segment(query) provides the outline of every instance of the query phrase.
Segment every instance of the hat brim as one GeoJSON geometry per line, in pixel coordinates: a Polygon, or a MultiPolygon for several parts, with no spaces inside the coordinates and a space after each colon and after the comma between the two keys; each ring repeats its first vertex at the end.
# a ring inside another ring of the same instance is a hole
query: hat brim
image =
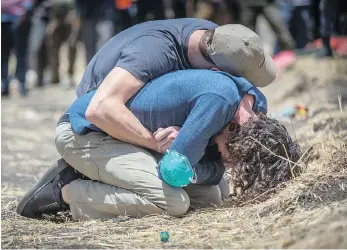
{"type": "Polygon", "coordinates": [[[249,73],[245,76],[245,78],[257,87],[265,87],[275,80],[277,71],[277,67],[276,64],[270,55],[266,54],[265,53],[265,57],[264,64],[260,67],[258,67],[254,69],[249,73]]]}

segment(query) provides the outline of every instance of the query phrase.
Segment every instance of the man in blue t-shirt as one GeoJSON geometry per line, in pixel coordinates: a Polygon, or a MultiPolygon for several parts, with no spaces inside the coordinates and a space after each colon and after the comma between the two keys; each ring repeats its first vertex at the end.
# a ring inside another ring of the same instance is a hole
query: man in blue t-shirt
{"type": "Polygon", "coordinates": [[[96,91],[91,91],[77,99],[70,107],[58,123],[56,141],[57,148],[62,157],[71,167],[66,167],[63,163],[51,169],[32,190],[27,193],[19,204],[17,212],[28,217],[37,217],[44,213],[52,213],[70,208],[74,219],[107,218],[123,215],[138,217],[158,213],[167,213],[174,216],[179,216],[185,213],[190,206],[195,208],[221,204],[222,198],[226,198],[229,194],[228,188],[222,178],[226,168],[230,168],[233,187],[233,192],[253,196],[291,177],[290,161],[295,162],[299,157],[299,147],[291,139],[283,126],[274,120],[266,117],[266,100],[263,94],[244,78],[234,76],[220,71],[204,70],[186,70],[169,73],[150,82],[125,104],[147,130],[154,133],[163,150],[170,149],[184,155],[192,166],[196,176],[196,183],[180,188],[170,186],[159,178],[157,161],[163,156],[151,151],[113,138],[89,121],[88,116],[91,100],[95,97],[96,91]],[[164,133],[164,128],[171,128],[171,132],[177,132],[173,141],[164,133]],[[88,177],[87,179],[73,170],[73,168],[88,177]]]}

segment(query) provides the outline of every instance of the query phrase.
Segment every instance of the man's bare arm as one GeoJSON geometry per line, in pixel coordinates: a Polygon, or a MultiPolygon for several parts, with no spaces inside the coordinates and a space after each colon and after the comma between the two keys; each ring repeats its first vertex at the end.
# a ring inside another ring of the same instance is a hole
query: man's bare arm
{"type": "Polygon", "coordinates": [[[86,111],[86,119],[93,124],[113,137],[122,141],[127,142],[154,150],[158,151],[157,143],[152,133],[146,129],[134,115],[124,104],[143,87],[144,83],[139,80],[127,71],[119,67],[115,67],[107,76],[103,81],[93,97],[86,111]]]}

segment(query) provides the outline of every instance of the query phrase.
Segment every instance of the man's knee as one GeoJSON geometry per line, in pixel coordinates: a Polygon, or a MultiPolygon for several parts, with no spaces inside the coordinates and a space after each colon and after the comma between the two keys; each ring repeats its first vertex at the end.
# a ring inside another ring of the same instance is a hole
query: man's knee
{"type": "Polygon", "coordinates": [[[221,191],[219,187],[214,185],[188,185],[185,189],[188,194],[190,198],[191,206],[193,208],[201,208],[221,206],[222,202],[222,198],[221,191]]]}
{"type": "Polygon", "coordinates": [[[179,217],[185,214],[188,210],[190,206],[190,200],[188,194],[181,188],[173,188],[171,193],[169,194],[164,194],[168,197],[166,197],[167,201],[166,207],[167,214],[172,216],[179,217]]]}
{"type": "Polygon", "coordinates": [[[217,186],[213,186],[213,187],[206,197],[206,203],[209,204],[211,205],[209,206],[216,206],[218,207],[222,205],[222,194],[220,188],[217,186]]]}
{"type": "Polygon", "coordinates": [[[68,123],[63,123],[59,125],[58,125],[56,129],[56,133],[55,142],[56,147],[60,155],[63,157],[66,146],[67,145],[70,143],[73,136],[72,130],[71,129],[71,125],[68,123]]]}

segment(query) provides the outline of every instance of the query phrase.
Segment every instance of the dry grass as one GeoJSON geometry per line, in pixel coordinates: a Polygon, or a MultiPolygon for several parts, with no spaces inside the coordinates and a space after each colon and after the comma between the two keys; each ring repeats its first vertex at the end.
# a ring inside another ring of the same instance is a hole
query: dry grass
{"type": "MultiPolygon", "coordinates": [[[[14,200],[2,206],[2,244],[4,248],[106,248],[167,248],[226,248],[283,247],[347,247],[347,241],[344,236],[347,229],[347,148],[345,143],[333,134],[320,140],[312,147],[315,154],[315,159],[309,163],[305,172],[294,180],[284,185],[273,193],[271,198],[262,203],[236,206],[231,202],[226,202],[223,208],[217,209],[208,209],[191,212],[182,218],[174,218],[167,216],[152,216],[140,219],[120,218],[104,221],[96,220],[84,222],[71,222],[69,215],[63,215],[51,221],[40,221],[28,219],[18,216],[13,210],[16,204],[14,200]],[[169,243],[160,243],[159,236],[160,231],[169,231],[171,236],[169,243]]],[[[3,189],[3,196],[8,193],[3,189]]]]}

